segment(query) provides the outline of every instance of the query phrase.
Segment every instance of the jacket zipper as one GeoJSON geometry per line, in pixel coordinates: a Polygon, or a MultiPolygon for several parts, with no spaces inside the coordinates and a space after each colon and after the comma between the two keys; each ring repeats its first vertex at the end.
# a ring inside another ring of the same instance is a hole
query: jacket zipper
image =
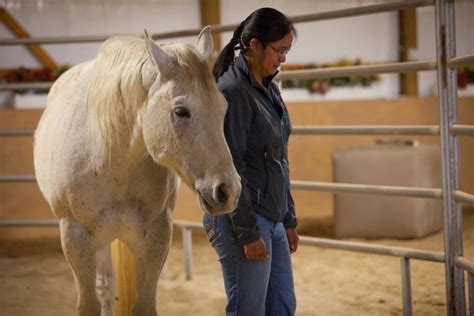
{"type": "MultiPolygon", "coordinates": [[[[275,117],[279,123],[280,133],[281,147],[282,145],[281,152],[280,161],[283,166],[285,165],[283,162],[286,150],[285,147],[285,137],[284,133],[286,133],[285,128],[285,121],[284,123],[285,117],[288,119],[288,112],[287,114],[283,108],[283,112],[281,120],[273,106],[273,102],[271,99],[267,99],[266,105],[270,108],[271,112],[275,115],[275,117]]],[[[288,200],[287,193],[288,189],[290,185],[288,177],[286,170],[283,170],[284,174],[283,173],[286,189],[284,195],[284,203],[283,207],[287,207],[288,200]]],[[[264,196],[266,196],[268,184],[268,173],[266,165],[267,153],[265,147],[265,162],[266,182],[265,187],[264,196]]]]}
{"type": "Polygon", "coordinates": [[[264,149],[264,161],[265,179],[265,183],[263,192],[263,196],[266,197],[268,188],[269,176],[267,164],[267,161],[268,155],[266,147],[264,149]]]}

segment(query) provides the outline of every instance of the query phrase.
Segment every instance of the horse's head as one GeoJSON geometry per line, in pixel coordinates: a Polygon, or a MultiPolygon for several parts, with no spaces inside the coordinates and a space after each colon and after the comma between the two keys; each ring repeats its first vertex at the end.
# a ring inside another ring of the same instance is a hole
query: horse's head
{"type": "Polygon", "coordinates": [[[214,48],[209,26],[200,33],[196,46],[179,44],[160,47],[145,33],[149,62],[142,70],[143,83],[148,92],[147,103],[141,113],[143,132],[146,148],[156,162],[174,170],[188,186],[198,193],[200,203],[204,210],[213,215],[234,211],[241,191],[240,178],[234,167],[231,155],[224,137],[223,128],[227,105],[226,100],[217,88],[206,61],[214,48]]]}

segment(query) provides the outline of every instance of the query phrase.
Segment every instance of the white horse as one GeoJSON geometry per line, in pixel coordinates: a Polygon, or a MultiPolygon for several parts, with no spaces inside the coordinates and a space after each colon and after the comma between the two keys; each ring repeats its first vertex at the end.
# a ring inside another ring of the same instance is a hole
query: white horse
{"type": "MultiPolygon", "coordinates": [[[[240,193],[240,179],[235,169],[223,133],[223,127],[227,104],[223,96],[218,90],[206,61],[213,49],[212,39],[209,28],[205,28],[199,36],[196,46],[180,44],[157,46],[145,31],[145,39],[122,37],[111,38],[104,43],[95,59],[73,67],[56,81],[48,96],[48,104],[35,134],[34,162],[38,185],[60,223],[61,240],[63,251],[73,271],[78,292],[77,310],[80,315],[111,314],[114,299],[113,290],[104,290],[110,297],[96,295],[97,251],[107,251],[107,245],[116,239],[124,242],[135,256],[136,262],[137,301],[133,311],[133,315],[156,315],[155,302],[157,281],[169,249],[172,226],[170,214],[175,204],[179,180],[176,174],[197,193],[203,209],[210,214],[228,213],[235,209],[240,193]]],[[[102,280],[101,285],[112,285],[112,281],[102,280]]]]}

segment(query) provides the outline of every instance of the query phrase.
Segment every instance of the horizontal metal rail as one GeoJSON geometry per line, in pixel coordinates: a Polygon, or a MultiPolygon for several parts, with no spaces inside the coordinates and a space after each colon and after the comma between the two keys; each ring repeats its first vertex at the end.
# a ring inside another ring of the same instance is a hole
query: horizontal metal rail
{"type": "Polygon", "coordinates": [[[180,220],[177,220],[173,221],[173,223],[176,228],[178,228],[182,229],[187,228],[197,230],[202,230],[203,228],[202,224],[198,222],[192,221],[180,220]]]}
{"type": "Polygon", "coordinates": [[[457,256],[454,261],[456,265],[457,266],[467,271],[472,274],[474,274],[474,262],[464,257],[460,256],[457,256]]]}
{"type": "MultiPolygon", "coordinates": [[[[335,67],[303,70],[283,71],[278,74],[276,78],[280,80],[294,80],[317,79],[337,77],[342,76],[363,75],[383,73],[396,73],[412,71],[436,70],[436,61],[432,60],[427,61],[403,62],[370,65],[335,67]]],[[[0,85],[0,90],[18,90],[41,89],[47,89],[51,87],[52,83],[46,82],[38,82],[36,83],[1,84],[0,85]]]]}
{"type": "Polygon", "coordinates": [[[455,190],[453,193],[453,198],[458,201],[466,203],[474,204],[474,195],[458,190],[455,190]]]}
{"type": "Polygon", "coordinates": [[[304,135],[346,135],[350,134],[355,135],[385,135],[389,134],[398,135],[439,135],[439,126],[369,126],[346,125],[342,126],[295,126],[291,129],[293,134],[304,135]]]}
{"type": "MultiPolygon", "coordinates": [[[[442,198],[442,189],[395,186],[368,185],[364,184],[330,183],[332,182],[321,182],[299,181],[295,180],[290,182],[293,189],[308,190],[313,190],[335,192],[364,193],[373,194],[418,197],[440,199],[442,198]]],[[[36,180],[35,176],[28,175],[20,176],[13,176],[0,176],[0,182],[35,182],[36,180]]],[[[470,199],[467,201],[473,201],[469,194],[458,191],[459,199],[470,199]]]]}
{"type": "Polygon", "coordinates": [[[457,135],[461,135],[474,136],[474,126],[470,125],[468,125],[454,124],[450,129],[451,133],[457,135]]]}
{"type": "MultiPolygon", "coordinates": [[[[320,134],[325,135],[346,135],[351,134],[358,135],[385,135],[389,134],[400,135],[439,135],[439,126],[434,125],[420,126],[378,126],[374,125],[370,126],[362,125],[325,126],[295,125],[292,130],[293,134],[304,135],[316,135],[320,134]]],[[[34,134],[35,129],[0,129],[0,136],[30,136],[34,134]]],[[[458,135],[474,135],[474,126],[470,125],[466,125],[456,124],[451,127],[451,133],[458,135]]]]}
{"type": "Polygon", "coordinates": [[[379,4],[339,10],[318,13],[299,16],[289,17],[294,23],[309,22],[333,19],[350,17],[373,14],[401,10],[409,8],[426,6],[433,5],[434,1],[428,0],[417,0],[413,1],[402,1],[389,3],[379,4]]]}
{"type": "Polygon", "coordinates": [[[35,130],[36,129],[0,129],[0,137],[3,136],[31,136],[34,134],[35,130]]]}
{"type": "MultiPolygon", "coordinates": [[[[55,219],[46,219],[44,220],[0,220],[0,227],[47,227],[45,226],[55,227],[59,225],[59,220],[55,219]]],[[[182,229],[186,229],[201,230],[203,229],[202,225],[198,222],[181,220],[176,220],[178,221],[173,221],[173,225],[177,228],[182,229]]]]}
{"type": "Polygon", "coordinates": [[[442,189],[423,188],[394,186],[373,185],[359,184],[338,183],[324,182],[295,181],[291,181],[291,189],[312,190],[332,192],[362,193],[386,195],[429,198],[438,199],[442,198],[442,189]]]}
{"type": "Polygon", "coordinates": [[[0,183],[5,182],[36,182],[36,177],[32,175],[1,175],[0,178],[0,183]]]}
{"type": "Polygon", "coordinates": [[[50,89],[54,82],[29,82],[27,83],[12,83],[0,84],[0,91],[5,90],[15,90],[19,91],[32,90],[45,90],[50,89]]]}
{"type": "MultiPolygon", "coordinates": [[[[422,260],[426,260],[438,262],[444,262],[444,253],[397,247],[380,245],[369,245],[364,243],[352,242],[304,236],[300,236],[300,241],[302,245],[316,246],[328,248],[345,250],[368,253],[409,258],[422,260]]],[[[56,220],[37,220],[33,221],[23,220],[0,220],[0,227],[9,227],[13,226],[20,227],[30,227],[34,226],[45,227],[57,227],[60,221],[56,220]]],[[[173,221],[173,225],[177,228],[184,229],[190,229],[204,231],[202,226],[199,222],[183,221],[176,220],[178,221],[173,221]]]]}
{"type": "Polygon", "coordinates": [[[280,80],[296,80],[317,79],[321,79],[345,76],[378,74],[381,73],[400,73],[414,71],[419,71],[436,70],[436,60],[428,60],[424,61],[402,62],[355,66],[334,67],[300,70],[282,71],[275,77],[280,80]]]}
{"type": "MultiPolygon", "coordinates": [[[[295,125],[292,129],[293,134],[304,135],[346,135],[350,134],[369,135],[385,135],[389,134],[402,135],[439,135],[439,126],[434,125],[422,126],[376,126],[354,125],[332,126],[295,125]]],[[[36,129],[0,129],[0,136],[26,136],[33,135],[36,129]]],[[[474,135],[474,126],[466,125],[455,125],[450,129],[454,134],[463,135],[474,135]]]]}
{"type": "Polygon", "coordinates": [[[344,241],[329,239],[312,237],[300,236],[300,243],[304,245],[310,245],[334,249],[338,249],[359,252],[376,254],[400,257],[439,262],[444,262],[444,254],[439,252],[426,251],[414,249],[389,246],[379,245],[372,245],[365,243],[344,241]]]}
{"type": "MultiPolygon", "coordinates": [[[[442,193],[441,189],[419,188],[412,187],[390,186],[369,185],[361,184],[330,183],[326,182],[293,181],[291,182],[291,187],[295,189],[312,190],[339,192],[365,193],[406,196],[432,198],[439,199],[442,197],[442,193]]],[[[35,182],[36,180],[35,176],[28,175],[10,176],[0,176],[0,182],[35,182]]],[[[467,201],[474,201],[469,194],[458,191],[457,196],[461,199],[470,199],[467,201]]]]}
{"type": "MultiPolygon", "coordinates": [[[[22,38],[0,39],[0,46],[20,45],[39,44],[64,44],[85,43],[102,42],[111,37],[116,36],[126,36],[139,37],[144,34],[131,33],[127,34],[118,34],[96,35],[65,36],[39,37],[22,38]]],[[[170,32],[170,38],[174,37],[178,37],[179,32],[170,32]]],[[[156,34],[153,35],[156,37],[156,34]]]]}
{"type": "Polygon", "coordinates": [[[46,219],[44,220],[0,220],[0,227],[56,227],[59,225],[59,221],[55,219],[46,219]]]}
{"type": "MultiPolygon", "coordinates": [[[[416,0],[412,1],[404,1],[382,4],[372,5],[340,10],[289,17],[295,23],[311,22],[332,19],[380,13],[404,9],[414,7],[419,7],[433,5],[433,0],[416,0]]],[[[75,36],[22,38],[16,39],[0,39],[0,45],[50,44],[65,44],[74,43],[101,42],[115,35],[123,35],[139,37],[144,34],[109,34],[107,35],[75,36]]],[[[195,28],[178,31],[151,34],[153,39],[164,39],[180,37],[194,36],[200,34],[201,28],[195,28]]],[[[227,25],[212,25],[210,29],[214,32],[225,32],[234,30],[239,24],[229,24],[227,25]]]]}
{"type": "Polygon", "coordinates": [[[463,55],[465,56],[460,56],[452,58],[448,61],[448,67],[450,67],[452,69],[457,68],[455,67],[470,65],[474,64],[474,55],[463,55]]]}
{"type": "MultiPolygon", "coordinates": [[[[341,241],[328,239],[300,236],[300,243],[303,245],[313,246],[367,253],[392,256],[397,256],[408,262],[408,258],[438,262],[444,262],[444,254],[442,253],[406,248],[378,245],[371,245],[362,243],[341,241]]],[[[174,227],[182,230],[185,276],[186,280],[192,280],[192,230],[204,231],[201,223],[189,221],[173,221],[174,227]]],[[[0,228],[11,227],[58,227],[59,220],[0,220],[0,228]]],[[[407,274],[409,276],[409,266],[406,266],[407,269],[404,274],[405,278],[404,283],[405,289],[409,284],[409,279],[406,279],[407,274]]],[[[411,293],[405,293],[405,297],[411,293]]]]}

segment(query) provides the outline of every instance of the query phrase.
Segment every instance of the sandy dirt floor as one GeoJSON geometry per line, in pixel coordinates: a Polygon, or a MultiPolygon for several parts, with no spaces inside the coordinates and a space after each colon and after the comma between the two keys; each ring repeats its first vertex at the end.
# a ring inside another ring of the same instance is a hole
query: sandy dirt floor
{"type": "MultiPolygon", "coordinates": [[[[301,246],[293,259],[298,304],[297,315],[402,315],[400,260],[396,257],[365,254],[305,246],[301,246]]],[[[74,315],[76,294],[70,269],[61,252],[58,239],[0,242],[0,315],[74,315]]],[[[182,246],[180,232],[176,230],[169,258],[167,278],[160,280],[157,294],[159,315],[223,315],[223,310],[226,302],[220,270],[215,254],[202,233],[193,233],[193,280],[185,281],[182,246]]],[[[411,260],[411,278],[414,315],[445,315],[444,264],[411,260]]],[[[368,240],[372,243],[443,252],[443,234],[439,232],[417,240],[398,240],[388,239],[368,240]]],[[[302,234],[323,237],[331,237],[331,219],[303,220],[300,230],[302,234]]],[[[474,259],[474,213],[471,208],[464,216],[464,248],[466,258],[474,259]]],[[[362,239],[347,239],[355,241],[367,241],[362,239]]]]}

